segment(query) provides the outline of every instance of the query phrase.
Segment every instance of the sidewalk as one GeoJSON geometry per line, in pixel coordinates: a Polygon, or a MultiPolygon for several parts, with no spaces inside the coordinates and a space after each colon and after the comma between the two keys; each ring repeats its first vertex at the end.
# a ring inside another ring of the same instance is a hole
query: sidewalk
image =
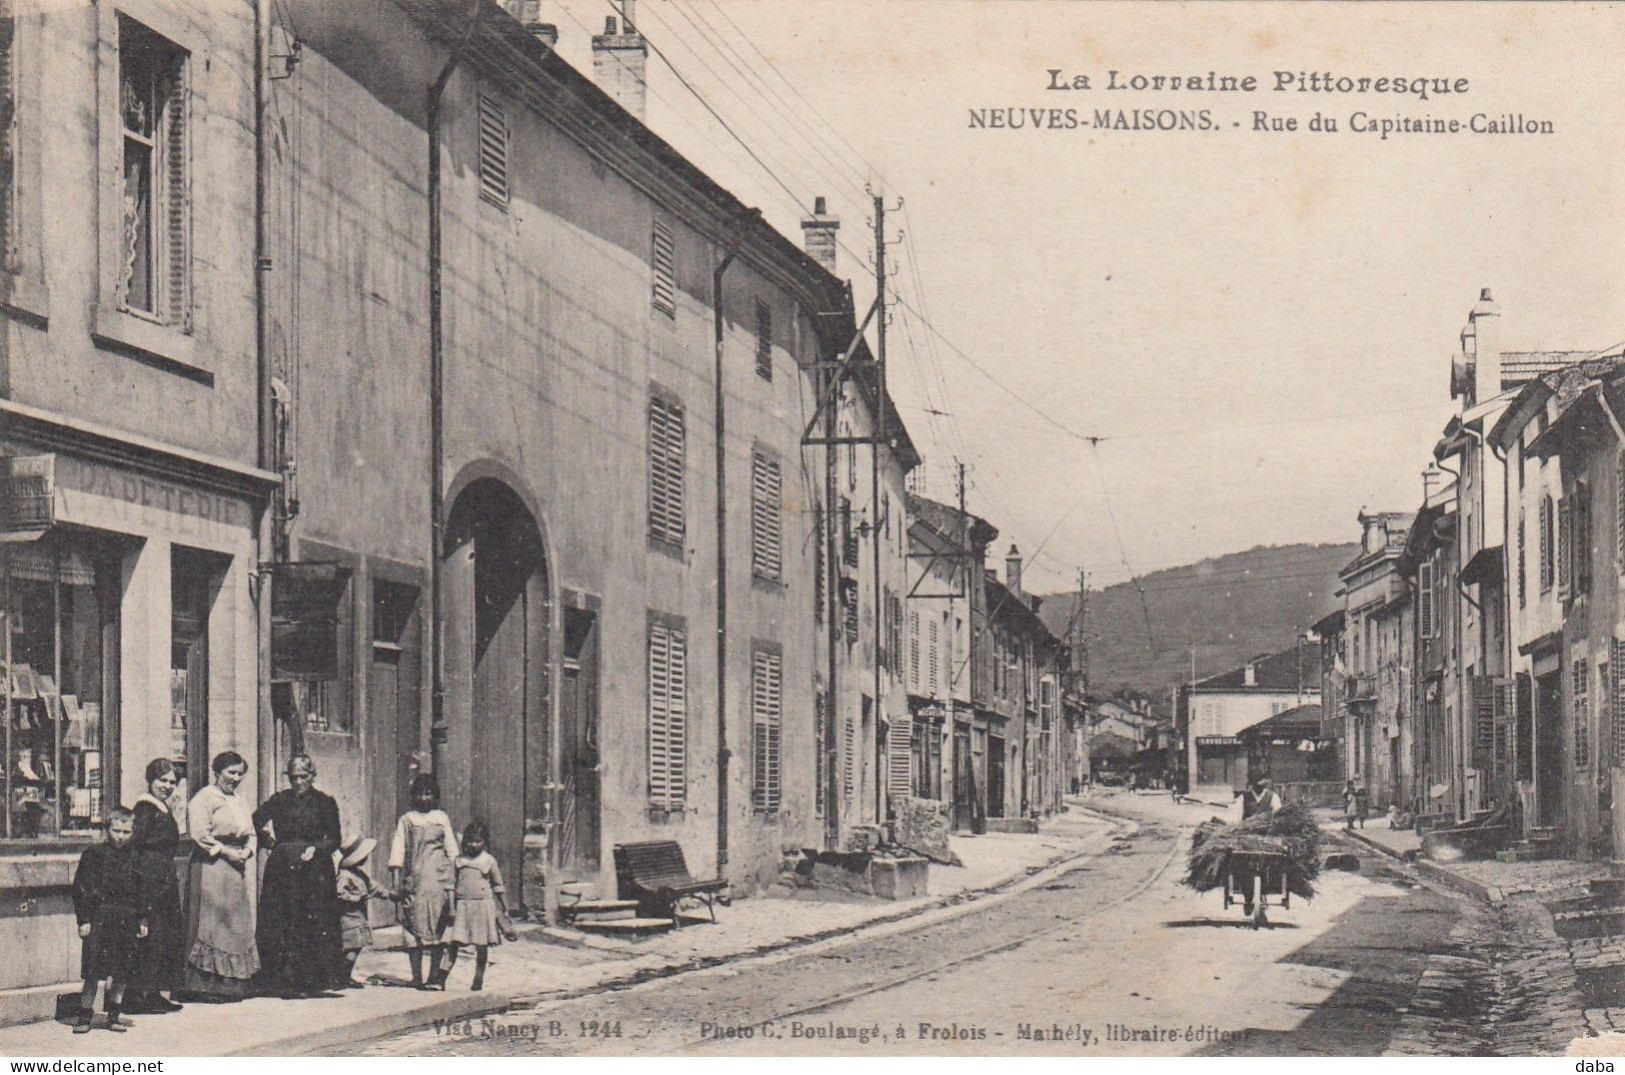
{"type": "Polygon", "coordinates": [[[303,1001],[261,997],[226,1005],[190,1004],[181,1012],[164,1016],[133,1016],[136,1026],[118,1036],[98,1028],[89,1035],[74,1037],[68,1026],[52,1021],[0,1028],[0,1055],[14,1057],[59,1055],[98,1056],[284,1055],[317,1052],[443,1020],[454,1021],[611,988],[803,944],[913,917],[935,908],[964,905],[1082,855],[1106,850],[1120,826],[1078,810],[1046,821],[1038,835],[952,836],[951,843],[965,867],[930,866],[930,896],[898,901],[824,897],[814,893],[746,899],[718,911],[718,924],[704,922],[637,942],[588,936],[571,930],[527,927],[519,941],[493,949],[483,993],[469,992],[472,955],[459,960],[446,993],[410,989],[405,955],[396,949],[365,952],[355,972],[373,983],[370,987],[303,1001]]]}

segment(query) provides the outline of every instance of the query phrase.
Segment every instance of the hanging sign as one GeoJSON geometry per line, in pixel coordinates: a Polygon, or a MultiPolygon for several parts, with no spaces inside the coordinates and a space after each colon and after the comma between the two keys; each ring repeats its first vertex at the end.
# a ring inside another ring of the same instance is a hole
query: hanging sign
{"type": "Polygon", "coordinates": [[[55,522],[55,454],[0,457],[0,542],[26,542],[35,540],[51,529],[55,522]]]}
{"type": "Polygon", "coordinates": [[[341,607],[352,575],[351,568],[332,562],[296,562],[271,565],[272,599],[272,634],[271,657],[273,682],[333,681],[338,678],[339,619],[341,607]]]}

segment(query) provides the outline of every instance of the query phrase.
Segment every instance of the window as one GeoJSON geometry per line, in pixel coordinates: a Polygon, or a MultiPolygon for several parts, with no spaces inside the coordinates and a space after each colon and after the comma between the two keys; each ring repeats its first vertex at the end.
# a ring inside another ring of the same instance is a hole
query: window
{"type": "Polygon", "coordinates": [[[1566,600],[1570,594],[1573,580],[1574,513],[1575,499],[1571,496],[1562,499],[1557,506],[1557,554],[1556,583],[1560,600],[1566,600]]]}
{"type": "Polygon", "coordinates": [[[186,327],[190,307],[188,152],[184,51],[123,15],[118,16],[118,113],[122,139],[120,167],[122,220],[116,282],[117,304],[122,308],[168,324],[186,327]]]}
{"type": "Polygon", "coordinates": [[[653,308],[669,317],[675,318],[675,244],[674,233],[669,225],[658,219],[653,223],[652,238],[652,302],[653,308]]]}
{"type": "Polygon", "coordinates": [[[755,365],[756,373],[765,380],[771,381],[773,373],[772,340],[772,311],[770,305],[758,299],[755,304],[756,326],[756,342],[755,365]]]}
{"type": "Polygon", "coordinates": [[[686,629],[679,623],[657,619],[650,621],[648,643],[648,781],[650,805],[656,809],[682,810],[686,802],[686,629]]]}
{"type": "Polygon", "coordinates": [[[758,811],[775,812],[780,808],[782,796],[781,764],[782,686],[782,656],[778,651],[759,649],[753,653],[752,686],[753,758],[752,805],[758,811]]]}
{"type": "Polygon", "coordinates": [[[300,681],[288,685],[294,711],[302,721],[307,731],[347,734],[353,731],[352,701],[354,678],[354,655],[352,645],[356,633],[352,599],[354,575],[332,594],[333,605],[323,613],[331,615],[337,646],[332,678],[300,681]]]}
{"type": "MultiPolygon", "coordinates": [[[[0,822],[0,839],[36,839],[90,835],[117,801],[119,741],[113,705],[118,674],[115,643],[118,629],[119,561],[91,543],[55,535],[12,547],[6,573],[0,576],[0,672],[5,678],[0,744],[4,747],[6,802],[0,822]],[[104,789],[113,789],[110,802],[104,789]]],[[[184,753],[185,729],[178,740],[184,753]]]]}
{"type": "Polygon", "coordinates": [[[1590,589],[1593,556],[1592,541],[1592,518],[1590,489],[1588,485],[1581,483],[1576,485],[1573,498],[1573,569],[1571,589],[1574,596],[1587,595],[1590,589]]]}
{"type": "Polygon", "coordinates": [[[482,94],[478,98],[479,150],[479,170],[480,192],[482,198],[494,205],[505,208],[509,201],[509,151],[511,134],[503,108],[493,99],[482,94]]]}
{"type": "Polygon", "coordinates": [[[1554,536],[1554,506],[1552,498],[1548,495],[1542,498],[1539,511],[1539,547],[1540,563],[1539,578],[1541,593],[1547,593],[1552,589],[1555,579],[1554,536]]]}
{"type": "Polygon", "coordinates": [[[649,403],[649,538],[681,550],[685,539],[684,471],[685,434],[683,409],[679,403],[654,395],[649,403]]]}
{"type": "Polygon", "coordinates": [[[1420,636],[1424,639],[1433,639],[1438,635],[1435,611],[1435,603],[1434,582],[1435,566],[1430,562],[1420,564],[1418,588],[1418,620],[1420,636]]]}
{"type": "Polygon", "coordinates": [[[1573,762],[1575,770],[1587,768],[1590,763],[1590,702],[1588,689],[1589,671],[1587,659],[1577,658],[1572,663],[1572,730],[1573,762]]]}
{"type": "Polygon", "coordinates": [[[751,528],[752,532],[752,572],[754,577],[779,582],[782,576],[782,562],[781,501],[782,491],[780,462],[759,450],[752,452],[751,528]]]}

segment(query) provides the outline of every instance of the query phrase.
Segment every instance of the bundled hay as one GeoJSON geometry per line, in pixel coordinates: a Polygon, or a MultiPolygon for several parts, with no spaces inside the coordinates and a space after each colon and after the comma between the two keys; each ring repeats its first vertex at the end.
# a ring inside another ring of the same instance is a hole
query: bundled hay
{"type": "Polygon", "coordinates": [[[1313,883],[1320,869],[1318,842],[1319,828],[1309,808],[1294,802],[1271,814],[1258,814],[1236,825],[1227,825],[1216,820],[1202,824],[1193,836],[1185,884],[1199,892],[1223,887],[1233,854],[1272,852],[1286,855],[1287,888],[1295,895],[1308,899],[1314,896],[1313,883]]]}

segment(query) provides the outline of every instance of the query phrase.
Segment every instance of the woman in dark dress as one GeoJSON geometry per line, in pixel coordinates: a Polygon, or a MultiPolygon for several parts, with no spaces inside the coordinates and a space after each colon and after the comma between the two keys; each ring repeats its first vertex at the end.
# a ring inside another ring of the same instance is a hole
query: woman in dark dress
{"type": "Polygon", "coordinates": [[[272,796],[253,814],[254,829],[271,852],[263,877],[258,917],[257,940],[267,988],[284,996],[302,996],[332,988],[349,977],[343,960],[336,873],[333,855],[342,842],[337,801],[314,788],[316,770],[309,756],[299,755],[289,760],[287,774],[291,787],[272,796]]]}
{"type": "Polygon", "coordinates": [[[179,883],[174,863],[181,836],[170,805],[179,781],[176,765],[166,757],[151,761],[144,772],[149,791],[138,798],[133,811],[133,847],[146,861],[145,870],[159,885],[148,920],[148,931],[140,945],[138,964],[125,1005],[127,1011],[160,1014],[178,1010],[183,1006],[162,996],[161,991],[180,988],[185,925],[179,883]]]}

